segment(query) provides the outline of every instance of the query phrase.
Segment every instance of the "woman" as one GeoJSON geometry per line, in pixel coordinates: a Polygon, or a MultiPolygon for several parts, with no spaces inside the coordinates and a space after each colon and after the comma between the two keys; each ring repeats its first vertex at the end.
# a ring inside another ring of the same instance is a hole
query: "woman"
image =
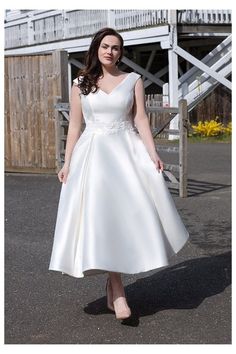
{"type": "Polygon", "coordinates": [[[49,269],[62,272],[75,277],[108,272],[106,287],[108,308],[114,311],[117,319],[125,319],[132,315],[127,301],[121,277],[121,273],[134,274],[169,265],[169,258],[180,250],[188,239],[188,234],[176,209],[163,177],[163,163],[156,150],[145,109],[145,96],[143,82],[139,74],[133,72],[127,73],[120,71],[118,66],[123,54],[123,39],[113,28],[103,28],[94,35],[86,57],[86,65],[74,82],[71,93],[70,108],[70,119],[66,146],[64,166],[57,175],[62,185],[57,217],[52,254],[49,269]],[[85,130],[80,134],[83,117],[86,124],[85,130]]]}

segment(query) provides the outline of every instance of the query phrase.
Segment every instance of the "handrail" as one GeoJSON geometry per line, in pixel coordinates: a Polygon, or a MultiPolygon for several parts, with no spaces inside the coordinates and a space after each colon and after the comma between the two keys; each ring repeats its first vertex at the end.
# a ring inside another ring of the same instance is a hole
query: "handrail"
{"type": "MultiPolygon", "coordinates": [[[[14,17],[9,14],[5,16],[5,49],[24,46],[76,38],[89,37],[102,27],[110,26],[120,31],[157,26],[162,26],[168,24],[168,10],[152,10],[105,10],[36,10],[23,13],[16,13],[14,17]]],[[[231,10],[177,10],[177,24],[231,24],[231,10]]]]}

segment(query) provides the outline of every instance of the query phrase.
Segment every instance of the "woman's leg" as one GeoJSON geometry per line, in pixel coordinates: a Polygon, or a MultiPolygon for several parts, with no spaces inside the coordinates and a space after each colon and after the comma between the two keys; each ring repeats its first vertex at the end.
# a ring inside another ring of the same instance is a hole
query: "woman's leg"
{"type": "Polygon", "coordinates": [[[113,300],[114,300],[119,297],[125,297],[124,287],[123,286],[121,278],[121,274],[119,273],[113,272],[109,272],[109,276],[111,283],[113,295],[113,300]]]}
{"type": "Polygon", "coordinates": [[[127,303],[124,289],[121,278],[121,274],[119,273],[113,272],[109,272],[109,276],[112,289],[113,301],[114,308],[116,313],[116,317],[121,319],[122,318],[126,318],[130,316],[131,312],[129,307],[127,303]]]}

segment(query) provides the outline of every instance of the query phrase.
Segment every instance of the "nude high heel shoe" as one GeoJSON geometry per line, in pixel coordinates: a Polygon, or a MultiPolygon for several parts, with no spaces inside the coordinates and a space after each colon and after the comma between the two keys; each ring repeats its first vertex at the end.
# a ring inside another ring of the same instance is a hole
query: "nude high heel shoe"
{"type": "Polygon", "coordinates": [[[129,318],[131,315],[131,311],[128,305],[125,297],[119,297],[114,301],[113,302],[114,307],[116,318],[116,319],[121,320],[123,320],[129,318]],[[124,306],[125,304],[126,309],[122,310],[123,311],[118,310],[118,306],[122,304],[122,302],[124,306]]]}
{"type": "Polygon", "coordinates": [[[107,302],[107,307],[112,311],[116,311],[114,310],[113,301],[113,297],[111,284],[109,276],[107,279],[106,286],[107,302]]]}

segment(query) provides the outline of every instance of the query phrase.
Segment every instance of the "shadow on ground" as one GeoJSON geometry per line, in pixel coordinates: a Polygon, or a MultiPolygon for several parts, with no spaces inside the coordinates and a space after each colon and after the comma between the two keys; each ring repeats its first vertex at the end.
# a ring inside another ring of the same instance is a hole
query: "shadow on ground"
{"type": "MultiPolygon", "coordinates": [[[[231,284],[231,251],[225,253],[208,257],[204,257],[188,260],[158,272],[148,277],[140,279],[125,288],[128,302],[131,304],[132,318],[124,321],[127,325],[137,326],[139,322],[139,318],[145,316],[154,314],[157,312],[170,309],[192,309],[196,308],[207,298],[223,292],[225,288],[231,284]]],[[[84,309],[85,312],[94,315],[98,315],[108,312],[106,305],[106,296],[87,305],[84,309]]]]}
{"type": "MultiPolygon", "coordinates": [[[[188,179],[188,183],[187,188],[188,197],[198,196],[201,195],[211,192],[224,189],[230,188],[232,186],[229,184],[223,184],[210,182],[197,180],[193,179],[188,179]]],[[[171,194],[175,196],[179,196],[179,190],[174,188],[170,187],[169,188],[171,194]]]]}

